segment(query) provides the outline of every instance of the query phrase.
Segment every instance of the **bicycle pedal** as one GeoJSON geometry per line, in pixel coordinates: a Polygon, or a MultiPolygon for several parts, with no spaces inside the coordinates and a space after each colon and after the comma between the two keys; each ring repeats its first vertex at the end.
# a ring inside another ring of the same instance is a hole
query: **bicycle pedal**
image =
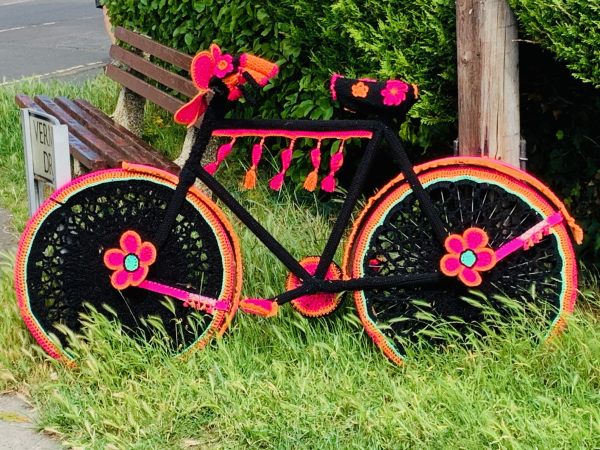
{"type": "Polygon", "coordinates": [[[254,298],[246,298],[241,301],[239,307],[244,313],[249,314],[261,316],[267,318],[273,317],[277,315],[279,307],[278,303],[274,301],[266,299],[254,298]]]}

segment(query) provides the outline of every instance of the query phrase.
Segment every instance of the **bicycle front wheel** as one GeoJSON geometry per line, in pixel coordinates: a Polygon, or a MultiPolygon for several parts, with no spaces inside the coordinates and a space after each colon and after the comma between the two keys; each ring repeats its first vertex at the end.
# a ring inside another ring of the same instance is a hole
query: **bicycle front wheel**
{"type": "MultiPolygon", "coordinates": [[[[482,274],[482,282],[476,288],[483,296],[473,296],[468,286],[454,278],[447,278],[441,283],[421,287],[365,290],[354,293],[357,311],[367,332],[388,357],[396,363],[401,363],[405,357],[405,346],[421,338],[437,341],[446,341],[438,335],[440,324],[450,325],[454,333],[464,334],[469,329],[481,333],[491,328],[481,326],[492,310],[496,321],[492,327],[509,321],[516,310],[543,322],[550,335],[562,328],[565,315],[573,309],[577,285],[577,267],[571,240],[564,222],[551,227],[550,234],[527,251],[518,250],[497,263],[491,270],[482,274]]],[[[479,163],[472,158],[468,164],[459,164],[450,158],[444,163],[430,163],[415,169],[423,186],[434,204],[448,235],[459,234],[472,227],[482,229],[489,238],[489,246],[495,250],[549,217],[558,209],[536,189],[522,179],[507,174],[503,166],[491,162],[479,163]]],[[[418,274],[440,272],[440,261],[448,251],[433,238],[433,231],[412,189],[403,177],[398,177],[372,199],[356,222],[345,255],[344,269],[352,278],[418,274]]]]}
{"type": "Polygon", "coordinates": [[[150,268],[148,279],[165,285],[228,302],[230,309],[210,314],[197,311],[170,297],[135,287],[118,290],[111,285],[111,273],[102,260],[107,249],[119,247],[119,240],[125,231],[133,230],[145,241],[151,241],[162,220],[176,185],[175,177],[159,170],[137,166],[135,170],[118,169],[96,172],[79,178],[52,195],[33,216],[22,236],[17,255],[15,279],[20,310],[29,329],[41,346],[56,359],[72,360],[63,326],[77,333],[82,330],[81,314],[89,312],[90,307],[120,322],[128,334],[148,340],[160,337],[172,354],[182,354],[206,344],[211,337],[225,329],[238,306],[241,277],[240,251],[235,235],[217,207],[194,188],[189,191],[167,240],[150,268]]]}

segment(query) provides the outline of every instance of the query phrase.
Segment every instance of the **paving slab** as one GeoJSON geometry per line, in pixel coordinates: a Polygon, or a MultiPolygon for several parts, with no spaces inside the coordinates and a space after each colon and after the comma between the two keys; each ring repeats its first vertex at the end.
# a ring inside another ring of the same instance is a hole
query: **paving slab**
{"type": "Polygon", "coordinates": [[[0,395],[0,450],[52,450],[64,448],[59,443],[47,435],[38,432],[35,425],[36,417],[35,411],[22,397],[15,395],[0,395]]]}
{"type": "Polygon", "coordinates": [[[18,235],[11,227],[11,221],[12,217],[10,213],[6,210],[0,209],[0,252],[5,252],[14,250],[17,246],[18,242],[18,235]]]}

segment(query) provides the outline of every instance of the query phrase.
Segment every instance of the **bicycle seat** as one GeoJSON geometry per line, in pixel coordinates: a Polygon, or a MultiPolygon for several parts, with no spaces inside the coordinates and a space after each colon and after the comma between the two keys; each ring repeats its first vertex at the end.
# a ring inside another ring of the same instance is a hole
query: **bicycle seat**
{"type": "Polygon", "coordinates": [[[330,88],[333,99],[338,101],[344,109],[362,116],[375,115],[382,117],[402,119],[417,100],[419,95],[417,86],[400,80],[379,81],[365,78],[359,79],[347,78],[338,74],[334,74],[331,79],[330,88]]]}

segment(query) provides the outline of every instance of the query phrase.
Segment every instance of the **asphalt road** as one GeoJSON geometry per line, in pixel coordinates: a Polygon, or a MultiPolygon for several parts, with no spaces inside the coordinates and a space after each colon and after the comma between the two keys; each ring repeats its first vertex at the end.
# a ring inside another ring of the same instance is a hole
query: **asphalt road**
{"type": "Polygon", "coordinates": [[[80,78],[96,74],[108,59],[108,51],[110,40],[104,29],[102,10],[95,8],[94,0],[0,0],[0,86],[27,77],[52,78],[80,78]]]}

